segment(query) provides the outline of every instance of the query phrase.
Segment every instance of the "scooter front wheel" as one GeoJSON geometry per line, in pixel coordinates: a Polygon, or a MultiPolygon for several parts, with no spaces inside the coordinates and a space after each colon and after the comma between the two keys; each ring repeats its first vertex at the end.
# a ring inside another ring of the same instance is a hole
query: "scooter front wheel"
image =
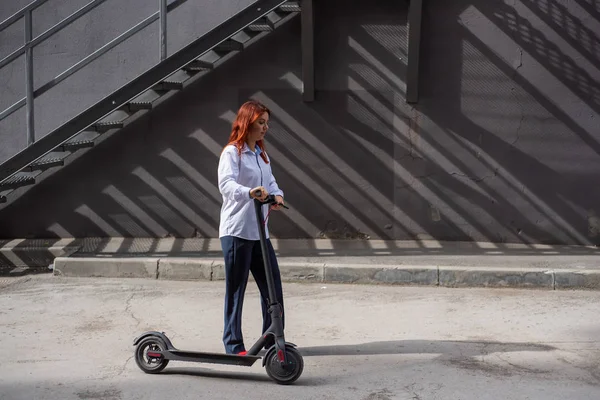
{"type": "Polygon", "coordinates": [[[162,351],[166,350],[166,345],[162,340],[156,337],[147,337],[138,344],[135,351],[135,357],[136,363],[141,370],[149,374],[155,374],[160,372],[168,365],[169,361],[161,357],[154,357],[148,353],[152,354],[153,351],[162,351]]]}
{"type": "Polygon", "coordinates": [[[296,381],[301,375],[303,371],[303,359],[300,353],[293,346],[286,346],[286,365],[283,366],[278,359],[277,354],[274,347],[266,355],[265,366],[268,376],[272,378],[276,383],[284,385],[290,384],[296,381]]]}

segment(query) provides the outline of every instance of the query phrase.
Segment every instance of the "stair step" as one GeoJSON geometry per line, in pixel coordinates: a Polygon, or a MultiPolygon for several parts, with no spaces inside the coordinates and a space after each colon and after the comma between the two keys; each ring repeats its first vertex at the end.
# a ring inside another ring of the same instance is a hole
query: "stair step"
{"type": "Polygon", "coordinates": [[[0,188],[3,190],[10,189],[15,189],[21,187],[30,185],[35,184],[35,178],[31,176],[23,175],[18,176],[16,175],[9,178],[0,184],[0,188]]]}
{"type": "Polygon", "coordinates": [[[94,130],[101,133],[107,132],[108,130],[115,129],[119,129],[123,127],[123,123],[119,121],[105,121],[101,122],[98,122],[93,125],[94,130]]]}
{"type": "Polygon", "coordinates": [[[262,18],[253,23],[253,24],[249,25],[247,29],[254,32],[270,31],[273,29],[272,26],[266,18],[262,18]]]}
{"type": "Polygon", "coordinates": [[[280,10],[286,12],[301,12],[301,7],[299,2],[295,1],[289,1],[279,7],[280,10]]]}
{"type": "Polygon", "coordinates": [[[199,72],[208,70],[212,70],[215,66],[213,64],[202,60],[197,59],[195,60],[184,67],[182,69],[188,72],[199,72]]]}
{"type": "Polygon", "coordinates": [[[239,51],[243,50],[244,46],[243,43],[241,43],[232,39],[226,39],[226,40],[217,45],[214,49],[215,51],[223,53],[224,52],[239,51]]]}
{"type": "Polygon", "coordinates": [[[70,151],[82,148],[87,148],[95,146],[93,145],[95,144],[93,140],[73,140],[75,141],[71,141],[63,143],[60,147],[61,147],[63,151],[70,151]]]}
{"type": "Polygon", "coordinates": [[[127,104],[127,108],[131,113],[136,112],[142,110],[151,110],[152,108],[152,103],[150,102],[131,102],[127,104]]]}
{"type": "Polygon", "coordinates": [[[37,170],[45,170],[55,166],[63,166],[64,164],[64,160],[60,158],[48,158],[46,159],[41,159],[34,162],[28,166],[28,170],[30,171],[37,170]]]}
{"type": "Polygon", "coordinates": [[[152,89],[156,91],[162,91],[179,90],[183,89],[183,83],[179,82],[168,81],[164,81],[155,85],[152,89]]]}

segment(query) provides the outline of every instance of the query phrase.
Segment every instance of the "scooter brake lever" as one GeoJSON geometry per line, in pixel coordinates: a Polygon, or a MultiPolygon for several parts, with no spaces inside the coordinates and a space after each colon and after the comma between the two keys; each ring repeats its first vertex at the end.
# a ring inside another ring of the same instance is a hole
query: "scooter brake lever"
{"type": "Polygon", "coordinates": [[[269,195],[268,199],[268,203],[275,205],[278,205],[286,209],[288,209],[290,208],[285,205],[277,202],[274,195],[269,195]]]}

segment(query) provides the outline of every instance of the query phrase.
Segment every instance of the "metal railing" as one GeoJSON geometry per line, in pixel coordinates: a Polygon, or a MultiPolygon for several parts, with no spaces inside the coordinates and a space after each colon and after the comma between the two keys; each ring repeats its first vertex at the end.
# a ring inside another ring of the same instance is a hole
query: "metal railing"
{"type": "MultiPolygon", "coordinates": [[[[130,101],[141,93],[157,84],[176,71],[193,62],[208,51],[214,48],[245,28],[284,4],[287,0],[257,0],[244,9],[202,35],[128,82],[55,129],[21,150],[4,162],[0,163],[0,183],[10,178],[63,143],[76,135],[113,111],[130,101]]],[[[168,12],[187,0],[176,0],[167,6],[168,12]]]]}
{"type": "Polygon", "coordinates": [[[167,54],[167,14],[188,0],[176,0],[167,5],[167,0],[159,0],[159,10],[81,60],[54,78],[37,89],[34,89],[33,68],[33,48],[106,1],[107,0],[93,0],[49,29],[33,39],[32,12],[49,0],[36,0],[25,7],[4,21],[0,23],[0,32],[23,18],[25,26],[25,44],[1,60],[0,61],[0,69],[9,64],[25,53],[26,83],[26,96],[0,113],[0,121],[4,119],[22,107],[26,106],[27,142],[28,147],[35,142],[34,100],[105,53],[129,38],[158,19],[160,23],[159,42],[160,61],[166,60],[167,54]]]}

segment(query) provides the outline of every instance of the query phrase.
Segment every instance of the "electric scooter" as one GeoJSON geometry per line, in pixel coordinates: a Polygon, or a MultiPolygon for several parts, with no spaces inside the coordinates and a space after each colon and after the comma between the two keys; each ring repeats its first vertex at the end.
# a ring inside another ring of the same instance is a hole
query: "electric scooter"
{"type": "Polygon", "coordinates": [[[150,374],[156,374],[162,371],[171,360],[205,363],[251,366],[261,358],[258,354],[270,338],[274,340],[274,344],[266,352],[262,363],[269,377],[279,384],[291,384],[299,378],[303,371],[303,358],[293,343],[285,342],[282,318],[282,307],[277,300],[270,261],[267,250],[266,237],[262,208],[264,204],[277,204],[274,195],[269,195],[264,202],[254,198],[254,205],[260,233],[260,241],[267,281],[269,297],[269,306],[268,311],[271,316],[271,325],[245,355],[236,355],[178,350],[163,332],[151,331],[143,333],[134,340],[136,364],[144,372],[150,374]]]}

